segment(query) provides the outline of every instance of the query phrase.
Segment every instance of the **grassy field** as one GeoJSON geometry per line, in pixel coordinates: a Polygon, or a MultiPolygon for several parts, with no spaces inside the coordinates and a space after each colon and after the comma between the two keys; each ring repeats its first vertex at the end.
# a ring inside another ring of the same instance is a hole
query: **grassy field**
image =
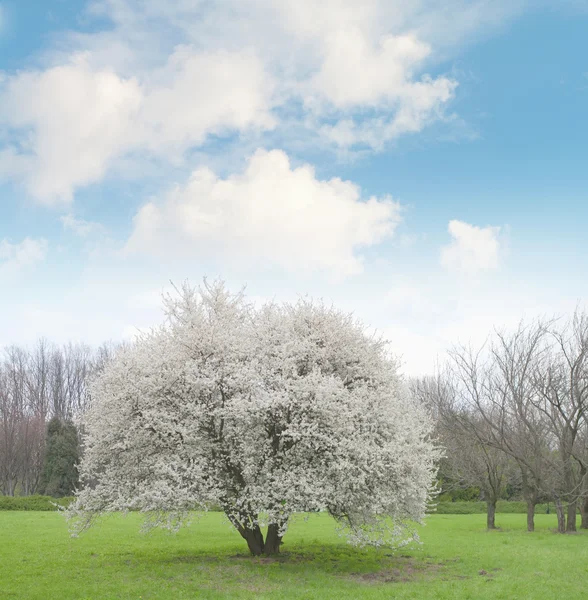
{"type": "Polygon", "coordinates": [[[139,515],[113,517],[76,539],[69,538],[62,515],[51,512],[0,512],[0,599],[54,600],[238,598],[355,599],[359,598],[486,599],[528,599],[587,598],[588,571],[588,533],[560,536],[551,532],[556,523],[554,515],[538,515],[535,534],[524,532],[525,515],[499,514],[500,531],[486,532],[484,515],[432,515],[421,531],[422,545],[405,548],[393,554],[386,550],[355,550],[336,535],[332,520],[321,514],[295,521],[286,537],[282,556],[277,560],[249,558],[244,543],[217,512],[208,514],[176,535],[158,530],[147,535],[139,534],[139,515]]]}

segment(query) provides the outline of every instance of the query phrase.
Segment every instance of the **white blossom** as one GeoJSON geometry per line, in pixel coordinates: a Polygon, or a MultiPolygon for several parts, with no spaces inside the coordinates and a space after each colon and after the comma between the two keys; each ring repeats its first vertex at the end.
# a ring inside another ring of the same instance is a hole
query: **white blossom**
{"type": "Polygon", "coordinates": [[[167,322],[120,352],[91,386],[92,404],[84,420],[85,449],[81,467],[82,488],[68,513],[76,533],[100,515],[111,511],[139,510],[149,514],[148,525],[174,527],[183,523],[193,510],[219,504],[254,553],[277,551],[292,513],[327,510],[345,528],[353,543],[401,545],[416,536],[412,523],[422,521],[431,492],[438,452],[431,438],[432,422],[427,412],[409,395],[382,340],[366,334],[364,327],[351,317],[323,304],[302,300],[294,305],[269,304],[257,309],[248,304],[243,294],[231,295],[222,283],[206,284],[197,291],[186,285],[165,300],[167,322]],[[270,526],[264,542],[260,527],[270,526]]]}

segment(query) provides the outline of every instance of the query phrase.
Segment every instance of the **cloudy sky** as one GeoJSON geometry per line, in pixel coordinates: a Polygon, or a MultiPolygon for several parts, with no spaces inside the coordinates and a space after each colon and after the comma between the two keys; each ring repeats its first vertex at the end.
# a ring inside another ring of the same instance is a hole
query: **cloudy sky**
{"type": "Polygon", "coordinates": [[[220,277],[236,290],[245,284],[254,299],[290,300],[308,293],[351,311],[386,335],[408,374],[429,373],[451,343],[482,341],[493,326],[511,327],[525,316],[563,314],[587,298],[588,150],[588,0],[503,0],[165,0],[50,0],[0,0],[0,345],[28,344],[43,336],[56,342],[120,340],[161,321],[160,294],[170,283],[220,277]]]}

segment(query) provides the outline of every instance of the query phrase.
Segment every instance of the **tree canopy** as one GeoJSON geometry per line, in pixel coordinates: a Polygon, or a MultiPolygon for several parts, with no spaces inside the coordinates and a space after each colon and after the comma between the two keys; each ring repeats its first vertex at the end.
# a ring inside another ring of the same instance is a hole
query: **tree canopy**
{"type": "Polygon", "coordinates": [[[137,509],[149,514],[148,525],[174,527],[183,523],[192,510],[218,504],[255,554],[278,552],[292,513],[327,510],[357,543],[400,544],[416,535],[411,523],[423,519],[435,474],[438,451],[430,437],[433,422],[426,411],[407,391],[382,340],[369,334],[353,317],[321,303],[301,300],[295,304],[252,306],[242,293],[232,295],[222,283],[205,284],[197,290],[185,285],[175,295],[165,298],[166,323],[119,352],[90,386],[91,406],[83,421],[85,450],[80,471],[82,488],[69,511],[76,533],[104,512],[137,509]]]}

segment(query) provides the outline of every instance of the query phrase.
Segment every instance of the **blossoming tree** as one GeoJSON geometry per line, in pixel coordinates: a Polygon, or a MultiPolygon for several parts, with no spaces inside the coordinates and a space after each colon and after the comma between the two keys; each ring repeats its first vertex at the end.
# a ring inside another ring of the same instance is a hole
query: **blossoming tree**
{"type": "Polygon", "coordinates": [[[293,512],[326,510],[339,521],[355,542],[398,545],[416,536],[412,523],[423,519],[435,472],[437,450],[430,436],[432,425],[429,415],[407,393],[383,342],[368,334],[351,316],[310,301],[256,308],[248,304],[243,294],[231,295],[222,283],[206,284],[197,290],[186,286],[165,300],[167,323],[120,352],[91,386],[92,404],[83,421],[86,434],[80,471],[82,488],[68,513],[76,533],[105,512],[138,509],[148,514],[147,524],[172,527],[182,524],[192,510],[218,504],[255,555],[277,553],[293,512]]]}

